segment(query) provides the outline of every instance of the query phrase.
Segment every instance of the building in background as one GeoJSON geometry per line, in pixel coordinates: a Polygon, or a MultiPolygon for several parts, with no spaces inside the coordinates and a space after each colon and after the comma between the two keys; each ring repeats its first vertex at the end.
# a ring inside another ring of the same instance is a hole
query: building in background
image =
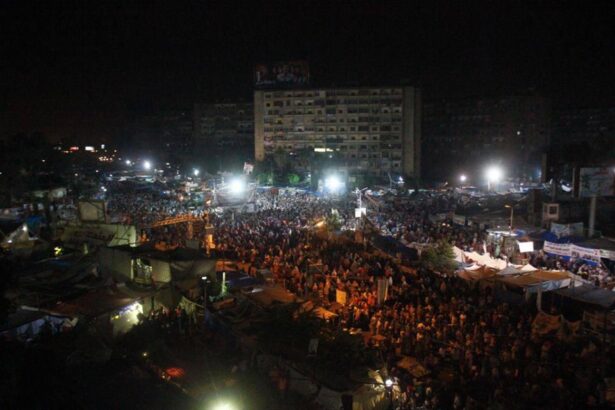
{"type": "Polygon", "coordinates": [[[373,87],[305,88],[295,86],[291,88],[257,89],[254,95],[254,153],[257,161],[262,161],[268,156],[279,152],[295,155],[302,153],[322,153],[335,159],[337,166],[345,168],[349,174],[367,174],[377,176],[394,175],[405,175],[416,179],[420,178],[421,106],[420,90],[412,87],[373,87]]]}
{"type": "Polygon", "coordinates": [[[549,100],[535,96],[507,96],[509,97],[432,101],[424,104],[423,121],[423,151],[424,177],[433,180],[452,180],[461,174],[468,175],[470,184],[478,184],[483,175],[484,168],[491,164],[498,164],[504,169],[506,177],[524,180],[540,180],[542,176],[543,156],[549,144],[551,109],[549,100]]]}
{"type": "Polygon", "coordinates": [[[575,190],[579,187],[578,183],[581,177],[579,172],[581,168],[598,168],[605,167],[615,169],[615,107],[588,107],[575,103],[555,108],[553,115],[553,127],[548,162],[548,177],[574,182],[575,190]]]}
{"type": "Polygon", "coordinates": [[[195,104],[193,114],[193,140],[195,152],[209,153],[213,150],[217,153],[230,150],[240,151],[251,150],[254,136],[254,108],[252,103],[246,102],[229,102],[225,103],[195,104]]]}
{"type": "Polygon", "coordinates": [[[180,156],[189,154],[192,149],[192,120],[188,111],[173,110],[138,116],[133,119],[126,128],[122,140],[117,142],[123,147],[135,152],[147,152],[164,154],[171,153],[180,156]]]}

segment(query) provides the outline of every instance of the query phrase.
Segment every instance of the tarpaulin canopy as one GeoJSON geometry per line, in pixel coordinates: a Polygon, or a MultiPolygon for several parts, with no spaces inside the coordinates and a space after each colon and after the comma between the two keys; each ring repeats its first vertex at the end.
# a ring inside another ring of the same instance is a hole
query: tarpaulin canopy
{"type": "Polygon", "coordinates": [[[511,286],[521,287],[530,292],[536,292],[540,289],[547,291],[553,290],[568,286],[570,283],[570,279],[567,272],[551,271],[544,271],[541,270],[517,276],[510,275],[508,276],[500,276],[497,280],[511,286]]]}
{"type": "Polygon", "coordinates": [[[557,290],[556,293],[562,296],[586,303],[600,306],[604,308],[609,308],[615,306],[615,292],[610,291],[593,286],[594,285],[585,284],[584,285],[572,288],[562,289],[557,290]]]}
{"type": "Polygon", "coordinates": [[[522,271],[513,265],[509,265],[504,269],[498,272],[497,274],[502,276],[511,275],[515,275],[520,274],[523,272],[522,271]]]}

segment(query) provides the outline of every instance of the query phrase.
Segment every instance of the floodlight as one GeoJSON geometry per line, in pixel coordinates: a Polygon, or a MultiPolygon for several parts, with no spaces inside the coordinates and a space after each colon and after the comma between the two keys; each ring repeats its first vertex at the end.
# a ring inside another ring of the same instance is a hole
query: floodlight
{"type": "Polygon", "coordinates": [[[387,388],[391,388],[393,385],[393,380],[391,379],[386,379],[385,381],[385,385],[387,388]]]}
{"type": "Polygon", "coordinates": [[[337,191],[342,187],[342,183],[339,177],[335,175],[331,175],[325,179],[325,185],[326,189],[332,192],[336,192],[337,191]]]}
{"type": "Polygon", "coordinates": [[[502,179],[503,175],[503,170],[498,167],[494,166],[490,166],[486,171],[486,175],[488,182],[497,182],[502,179]]]}
{"type": "Polygon", "coordinates": [[[145,162],[144,160],[143,166],[145,170],[150,170],[152,166],[151,162],[146,160],[145,162]]]}
{"type": "Polygon", "coordinates": [[[245,184],[243,180],[239,178],[234,178],[236,179],[231,180],[229,186],[230,189],[232,193],[237,194],[241,194],[245,189],[245,184]]]}
{"type": "Polygon", "coordinates": [[[193,175],[196,176],[198,176],[200,172],[200,170],[195,168],[193,171],[193,175]]]}
{"type": "Polygon", "coordinates": [[[465,174],[461,174],[459,178],[462,183],[467,181],[467,176],[465,174]]]}
{"type": "Polygon", "coordinates": [[[215,404],[212,409],[213,410],[235,410],[235,407],[231,404],[227,402],[222,402],[215,404]]]}

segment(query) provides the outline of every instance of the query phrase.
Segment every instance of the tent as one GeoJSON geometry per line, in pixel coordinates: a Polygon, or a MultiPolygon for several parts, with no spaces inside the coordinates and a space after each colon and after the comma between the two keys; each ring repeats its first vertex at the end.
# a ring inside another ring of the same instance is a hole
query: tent
{"type": "Polygon", "coordinates": [[[606,309],[614,307],[615,303],[615,292],[604,289],[588,284],[577,287],[557,290],[556,293],[562,296],[570,298],[581,302],[599,306],[606,309]]]}
{"type": "Polygon", "coordinates": [[[522,273],[522,271],[513,265],[510,265],[505,268],[497,273],[498,275],[502,276],[513,275],[517,275],[522,273]]]}
{"type": "Polygon", "coordinates": [[[569,286],[571,280],[567,272],[551,271],[545,271],[540,270],[516,276],[511,275],[507,276],[499,276],[497,280],[509,286],[520,287],[530,293],[535,293],[540,290],[545,291],[555,290],[560,288],[569,286]]]}

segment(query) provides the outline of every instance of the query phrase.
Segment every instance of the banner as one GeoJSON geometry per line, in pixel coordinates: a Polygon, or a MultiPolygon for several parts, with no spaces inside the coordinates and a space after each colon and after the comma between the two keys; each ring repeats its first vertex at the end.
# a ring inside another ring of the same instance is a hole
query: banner
{"type": "Polygon", "coordinates": [[[602,249],[601,248],[600,253],[601,258],[609,259],[611,260],[615,260],[615,251],[613,250],[608,250],[602,249]]]}
{"type": "Polygon", "coordinates": [[[561,244],[545,241],[544,243],[543,250],[548,253],[551,253],[556,255],[565,256],[570,256],[570,245],[569,243],[561,244]]]}
{"type": "Polygon", "coordinates": [[[601,256],[601,251],[598,249],[586,248],[582,247],[572,244],[570,247],[570,256],[577,259],[582,259],[599,263],[601,256]]]}
{"type": "Polygon", "coordinates": [[[573,236],[583,236],[584,232],[584,226],[582,222],[569,224],[560,224],[552,222],[550,231],[559,238],[573,236]]]}

